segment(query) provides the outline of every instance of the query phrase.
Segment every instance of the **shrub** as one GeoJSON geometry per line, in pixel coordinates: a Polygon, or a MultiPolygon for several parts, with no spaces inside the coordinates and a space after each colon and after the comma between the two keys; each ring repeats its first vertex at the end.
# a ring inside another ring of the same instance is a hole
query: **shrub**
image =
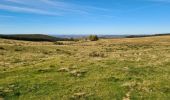
{"type": "Polygon", "coordinates": [[[91,41],[95,41],[99,40],[98,36],[96,35],[91,35],[87,38],[91,41]]]}
{"type": "Polygon", "coordinates": [[[105,57],[105,54],[100,52],[92,51],[94,52],[89,53],[89,56],[92,57],[105,57]]]}
{"type": "Polygon", "coordinates": [[[0,47],[0,50],[5,50],[5,48],[4,47],[0,47]]]}
{"type": "Polygon", "coordinates": [[[15,51],[22,51],[22,48],[15,48],[15,51]]]}
{"type": "Polygon", "coordinates": [[[56,45],[64,45],[64,43],[63,42],[59,42],[57,41],[53,43],[56,45]]]}

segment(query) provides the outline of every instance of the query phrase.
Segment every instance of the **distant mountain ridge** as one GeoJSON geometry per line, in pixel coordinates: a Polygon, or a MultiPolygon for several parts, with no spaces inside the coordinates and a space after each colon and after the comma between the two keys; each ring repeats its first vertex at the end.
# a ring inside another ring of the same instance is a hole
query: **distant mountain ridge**
{"type": "Polygon", "coordinates": [[[70,39],[62,38],[58,38],[53,36],[41,34],[21,34],[7,35],[1,35],[0,33],[0,38],[7,39],[21,40],[32,41],[48,41],[52,42],[57,41],[68,40],[70,39]]]}
{"type": "MultiPolygon", "coordinates": [[[[89,36],[90,35],[53,35],[51,36],[62,38],[76,38],[74,39],[79,38],[85,38],[89,36]]],[[[129,35],[96,35],[100,38],[122,38],[127,36],[129,35]]]]}
{"type": "MultiPolygon", "coordinates": [[[[133,38],[137,37],[135,38],[141,37],[145,37],[158,36],[170,35],[170,33],[166,33],[162,34],[151,34],[141,35],[143,34],[137,35],[98,35],[99,38],[107,38],[105,39],[110,38],[133,38]]],[[[53,35],[51,36],[62,38],[84,38],[90,36],[88,35],[53,35]]]]}
{"type": "MultiPolygon", "coordinates": [[[[73,41],[75,39],[85,38],[89,35],[52,35],[36,34],[18,34],[8,35],[0,34],[0,38],[7,39],[19,40],[32,41],[47,41],[51,42],[60,41],[73,41]]],[[[163,36],[170,35],[170,33],[166,33],[164,34],[160,34],[144,35],[98,35],[99,38],[107,39],[112,38],[137,38],[146,37],[159,36],[163,36]]]]}
{"type": "Polygon", "coordinates": [[[159,36],[163,36],[170,35],[170,33],[166,33],[162,34],[158,34],[146,35],[129,35],[125,37],[127,38],[135,38],[146,37],[159,36]]]}

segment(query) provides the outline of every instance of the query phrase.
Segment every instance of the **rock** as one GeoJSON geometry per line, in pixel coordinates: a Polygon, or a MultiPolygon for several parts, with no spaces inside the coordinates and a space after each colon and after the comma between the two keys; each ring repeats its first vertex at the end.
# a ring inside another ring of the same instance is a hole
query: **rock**
{"type": "Polygon", "coordinates": [[[68,68],[71,70],[74,70],[78,68],[77,66],[73,66],[68,68]]]}
{"type": "Polygon", "coordinates": [[[132,81],[133,82],[127,82],[122,84],[122,87],[133,87],[137,85],[136,82],[132,81]]]}
{"type": "Polygon", "coordinates": [[[62,68],[58,69],[58,72],[68,72],[69,70],[69,68],[62,68]]]}
{"type": "Polygon", "coordinates": [[[77,99],[78,99],[82,98],[86,96],[86,93],[84,92],[80,92],[78,93],[74,93],[72,97],[72,98],[77,99]]]}
{"type": "Polygon", "coordinates": [[[83,71],[80,70],[74,70],[69,73],[72,75],[78,77],[82,76],[88,71],[82,70],[83,71]]]}
{"type": "Polygon", "coordinates": [[[126,94],[124,98],[123,96],[123,100],[130,100],[130,92],[129,92],[127,93],[126,94]]]}
{"type": "Polygon", "coordinates": [[[125,70],[129,70],[129,68],[127,67],[122,68],[125,70]]]}
{"type": "Polygon", "coordinates": [[[80,76],[80,73],[76,70],[74,70],[70,72],[71,75],[76,76],[80,76]]]}

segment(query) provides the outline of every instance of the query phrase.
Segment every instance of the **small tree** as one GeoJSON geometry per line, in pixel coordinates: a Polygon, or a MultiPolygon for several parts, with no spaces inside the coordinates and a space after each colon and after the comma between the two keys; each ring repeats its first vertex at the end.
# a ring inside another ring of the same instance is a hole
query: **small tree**
{"type": "Polygon", "coordinates": [[[96,35],[91,35],[87,38],[91,41],[95,41],[99,40],[98,36],[96,35]]]}

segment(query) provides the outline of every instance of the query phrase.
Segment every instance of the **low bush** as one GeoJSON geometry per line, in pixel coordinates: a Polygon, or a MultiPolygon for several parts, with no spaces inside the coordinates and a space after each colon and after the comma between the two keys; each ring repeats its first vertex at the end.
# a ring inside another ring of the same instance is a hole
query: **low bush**
{"type": "Polygon", "coordinates": [[[105,54],[101,52],[98,52],[94,51],[88,54],[90,55],[88,56],[93,57],[105,57],[105,54]]]}
{"type": "Polygon", "coordinates": [[[0,47],[0,50],[5,50],[5,48],[4,47],[0,47]]]}
{"type": "Polygon", "coordinates": [[[15,48],[15,51],[22,51],[24,49],[20,48],[15,48]]]}
{"type": "Polygon", "coordinates": [[[63,42],[59,42],[57,41],[53,43],[56,45],[64,45],[64,43],[63,42]]]}
{"type": "Polygon", "coordinates": [[[99,40],[98,36],[96,35],[91,35],[87,38],[91,41],[95,41],[99,40]]]}

